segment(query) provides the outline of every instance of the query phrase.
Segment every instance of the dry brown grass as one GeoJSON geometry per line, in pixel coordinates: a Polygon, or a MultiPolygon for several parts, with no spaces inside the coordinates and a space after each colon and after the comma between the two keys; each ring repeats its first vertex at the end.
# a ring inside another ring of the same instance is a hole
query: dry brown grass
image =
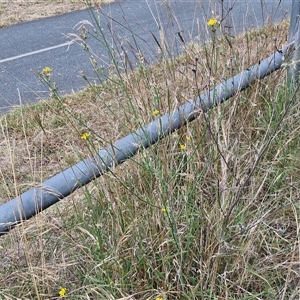
{"type": "MultiPolygon", "coordinates": [[[[60,287],[67,287],[70,299],[154,299],[158,296],[167,299],[296,299],[299,291],[299,203],[299,159],[297,153],[297,136],[300,126],[297,120],[299,103],[283,122],[278,137],[251,177],[230,217],[225,222],[225,215],[235,201],[241,183],[255,163],[260,149],[271,135],[279,96],[278,88],[285,79],[283,70],[257,83],[206,115],[202,114],[193,122],[143,153],[77,192],[53,207],[18,227],[0,240],[2,271],[0,275],[1,296],[7,299],[54,299],[60,287]],[[179,144],[188,143],[186,152],[180,151],[179,144]],[[186,135],[192,138],[187,142],[186,135]]],[[[219,82],[269,55],[286,42],[288,23],[284,22],[233,40],[231,49],[223,38],[213,48],[211,44],[204,47],[194,45],[186,47],[186,53],[179,58],[149,67],[140,64],[135,72],[113,77],[95,90],[89,88],[75,95],[69,95],[60,100],[55,99],[6,114],[1,119],[1,186],[2,202],[38,183],[64,168],[153,119],[152,112],[155,108],[162,114],[197,96],[199,90],[206,91],[219,82]],[[91,144],[81,141],[80,134],[88,130],[92,133],[91,144]],[[232,66],[228,67],[228,60],[232,56],[232,66]],[[198,57],[196,76],[193,72],[198,57]]]]}
{"type": "MultiPolygon", "coordinates": [[[[53,0],[49,1],[39,0],[0,0],[0,28],[4,27],[21,22],[34,20],[56,15],[63,14],[74,10],[78,10],[83,9],[87,7],[83,0],[53,0]]],[[[91,2],[95,5],[101,5],[105,3],[113,2],[113,0],[96,0],[91,2]]]]}
{"type": "MultiPolygon", "coordinates": [[[[152,119],[152,110],[157,109],[162,113],[172,110],[189,99],[195,98],[197,94],[197,88],[203,93],[226,78],[228,78],[261,59],[273,53],[276,47],[280,48],[286,41],[286,33],[288,24],[286,22],[262,30],[265,34],[255,31],[248,33],[245,37],[237,39],[234,43],[234,48],[227,47],[227,42],[224,40],[218,44],[218,63],[221,67],[211,76],[212,64],[206,60],[211,56],[211,47],[202,48],[196,45],[188,46],[186,54],[173,62],[163,63],[150,67],[141,66],[140,70],[123,76],[121,86],[119,79],[109,80],[97,89],[97,94],[92,88],[88,88],[76,94],[63,97],[63,101],[49,100],[44,103],[25,107],[10,114],[2,116],[2,133],[0,154],[3,158],[1,164],[3,182],[17,182],[22,191],[48,177],[69,166],[89,154],[84,142],[80,139],[80,135],[86,130],[84,126],[80,125],[73,116],[80,116],[82,122],[92,130],[101,133],[101,138],[94,135],[93,140],[95,148],[99,149],[120,138],[152,119]],[[192,69],[195,64],[195,57],[199,57],[198,67],[201,71],[197,77],[197,84],[195,84],[195,75],[192,69]],[[234,57],[232,62],[234,69],[228,69],[227,64],[230,57],[234,57]],[[159,91],[161,100],[155,104],[156,92],[159,91]],[[249,42],[254,49],[249,53],[249,42]],[[12,170],[18,170],[17,174],[13,175],[12,170]],[[128,95],[131,99],[131,104],[127,100],[128,95]],[[13,153],[11,158],[6,153],[13,153]],[[274,43],[274,35],[278,39],[274,43]]],[[[15,187],[11,186],[9,194],[2,194],[3,200],[15,196],[15,187]]],[[[271,94],[272,90],[266,88],[265,92],[271,94]]]]}

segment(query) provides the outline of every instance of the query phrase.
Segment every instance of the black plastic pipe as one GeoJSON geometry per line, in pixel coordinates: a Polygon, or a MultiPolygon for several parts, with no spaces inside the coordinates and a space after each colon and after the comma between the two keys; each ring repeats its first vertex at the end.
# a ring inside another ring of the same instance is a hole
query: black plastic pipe
{"type": "Polygon", "coordinates": [[[276,52],[264,60],[222,83],[216,86],[213,90],[202,94],[194,100],[189,101],[168,114],[166,114],[147,125],[130,134],[111,145],[101,150],[92,157],[86,159],[67,169],[45,181],[39,186],[32,188],[24,193],[0,206],[0,235],[5,234],[16,225],[24,220],[28,219],[66,197],[79,188],[85,185],[106,172],[111,168],[123,162],[136,154],[139,150],[144,149],[157,142],[165,136],[173,132],[181,127],[188,122],[193,121],[199,114],[199,110],[207,110],[230,98],[235,94],[247,87],[257,79],[261,79],[280,68],[284,55],[293,50],[294,41],[281,50],[276,52]]]}

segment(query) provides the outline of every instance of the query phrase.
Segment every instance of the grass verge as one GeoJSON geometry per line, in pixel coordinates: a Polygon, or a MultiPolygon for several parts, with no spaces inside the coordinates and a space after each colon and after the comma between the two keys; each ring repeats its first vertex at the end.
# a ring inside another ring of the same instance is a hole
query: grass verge
{"type": "MultiPolygon", "coordinates": [[[[49,0],[45,1],[41,0],[32,0],[28,1],[24,0],[13,0],[9,1],[0,1],[0,28],[9,26],[17,23],[39,19],[46,17],[62,14],[75,10],[85,9],[86,5],[84,1],[70,0],[49,0]]],[[[112,0],[94,0],[92,4],[100,5],[114,1],[112,0]]]]}
{"type": "MultiPolygon", "coordinates": [[[[206,113],[201,113],[196,120],[88,185],[41,214],[19,226],[0,240],[1,254],[0,294],[3,299],[55,299],[64,287],[68,299],[298,299],[299,293],[299,137],[299,104],[295,99],[299,96],[287,88],[284,69],[258,82],[220,106],[206,113]]],[[[1,117],[1,189],[2,202],[13,197],[128,133],[159,115],[163,114],[219,83],[274,52],[285,40],[288,24],[284,22],[230,40],[220,37],[205,45],[186,45],[185,54],[147,68],[141,58],[135,71],[122,74],[112,73],[101,86],[91,86],[78,94],[62,97],[58,95],[49,101],[17,110],[1,117]],[[80,138],[86,133],[90,134],[87,139],[80,138]]]]}

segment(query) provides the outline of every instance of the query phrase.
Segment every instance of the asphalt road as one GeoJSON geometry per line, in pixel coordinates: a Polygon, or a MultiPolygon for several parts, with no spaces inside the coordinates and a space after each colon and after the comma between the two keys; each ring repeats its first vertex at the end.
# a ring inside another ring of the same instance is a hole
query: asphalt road
{"type": "MultiPolygon", "coordinates": [[[[93,70],[90,62],[91,54],[83,49],[82,42],[74,40],[76,35],[80,34],[80,24],[84,23],[89,32],[94,34],[94,27],[88,23],[95,24],[89,9],[48,18],[17,24],[0,30],[0,112],[6,112],[15,107],[49,97],[49,89],[34,75],[48,65],[52,70],[52,80],[56,83],[61,94],[71,93],[79,90],[88,85],[82,76],[83,72],[91,82],[100,82],[93,70]]],[[[213,8],[209,5],[210,1],[184,0],[169,0],[166,6],[165,1],[153,0],[121,0],[102,7],[100,13],[95,12],[100,19],[101,27],[108,45],[112,49],[116,59],[120,64],[120,68],[134,68],[137,63],[137,53],[142,53],[146,63],[152,64],[159,58],[157,39],[161,44],[159,29],[163,29],[167,46],[166,51],[169,55],[177,55],[183,48],[182,38],[185,42],[193,40],[203,43],[208,37],[206,26],[206,22],[212,15],[213,8]],[[126,61],[126,66],[122,65],[122,61],[126,61]]],[[[233,36],[250,28],[262,26],[268,22],[276,22],[284,18],[289,18],[292,0],[224,0],[224,8],[232,8],[226,20],[227,24],[233,27],[229,32],[233,36]]],[[[103,36],[98,34],[96,38],[88,37],[86,41],[98,62],[99,68],[103,70],[104,74],[111,68],[112,60],[105,44],[103,36]]]]}

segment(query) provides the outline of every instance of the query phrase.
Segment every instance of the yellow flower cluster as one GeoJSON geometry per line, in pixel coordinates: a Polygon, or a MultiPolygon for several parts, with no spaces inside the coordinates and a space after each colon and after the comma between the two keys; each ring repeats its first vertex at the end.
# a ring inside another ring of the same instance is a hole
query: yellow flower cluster
{"type": "Polygon", "coordinates": [[[155,117],[156,116],[160,113],[159,112],[156,108],[155,111],[154,109],[152,113],[155,117]]]}
{"type": "Polygon", "coordinates": [[[180,150],[184,151],[187,150],[187,144],[189,144],[189,143],[191,140],[191,136],[187,135],[186,134],[186,139],[187,143],[182,144],[179,145],[180,149],[180,150]]]}
{"type": "Polygon", "coordinates": [[[213,18],[211,18],[207,23],[208,26],[212,27],[216,25],[217,23],[218,25],[218,23],[217,19],[213,18]]]}
{"type": "Polygon", "coordinates": [[[84,133],[81,135],[81,139],[83,140],[87,140],[90,136],[90,133],[86,132],[88,133],[84,133]]]}
{"type": "Polygon", "coordinates": [[[46,75],[47,75],[53,70],[49,67],[45,67],[44,69],[43,67],[42,73],[46,75]]]}
{"type": "Polygon", "coordinates": [[[180,149],[184,151],[185,149],[186,151],[186,145],[182,144],[180,144],[180,149]]]}
{"type": "Polygon", "coordinates": [[[60,297],[64,297],[67,291],[65,288],[61,288],[59,292],[58,292],[60,297]]]}

